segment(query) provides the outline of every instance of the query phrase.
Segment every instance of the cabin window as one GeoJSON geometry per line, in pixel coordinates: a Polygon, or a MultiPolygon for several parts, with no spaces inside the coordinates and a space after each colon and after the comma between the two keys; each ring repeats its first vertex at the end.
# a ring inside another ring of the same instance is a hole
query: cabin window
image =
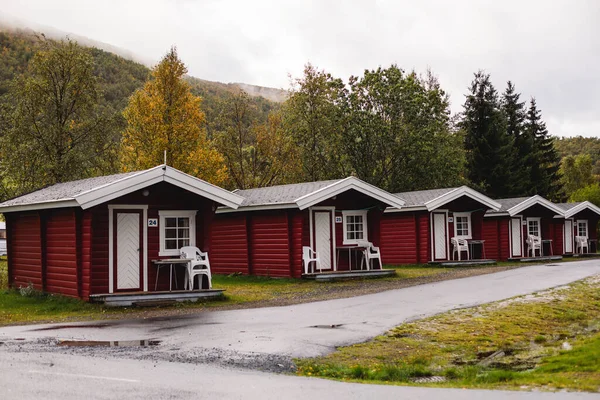
{"type": "Polygon", "coordinates": [[[578,220],[577,223],[577,236],[587,237],[588,235],[588,221],[586,220],[578,220]]]}
{"type": "Polygon", "coordinates": [[[528,236],[536,236],[541,238],[540,222],[540,218],[527,218],[527,222],[528,236]]]}
{"type": "Polygon", "coordinates": [[[454,233],[455,237],[465,239],[472,239],[471,222],[471,213],[453,213],[454,221],[454,233]]]}
{"type": "Polygon", "coordinates": [[[179,256],[181,247],[188,246],[196,246],[195,235],[195,219],[196,211],[159,211],[160,223],[159,222],[160,236],[160,247],[159,256],[179,256]]]}
{"type": "Polygon", "coordinates": [[[356,244],[360,241],[368,241],[367,228],[367,211],[343,211],[343,244],[356,244]]]}

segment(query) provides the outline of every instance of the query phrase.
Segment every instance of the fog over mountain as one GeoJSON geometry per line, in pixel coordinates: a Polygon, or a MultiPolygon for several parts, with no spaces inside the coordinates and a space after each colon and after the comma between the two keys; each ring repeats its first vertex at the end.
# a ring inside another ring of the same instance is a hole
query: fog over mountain
{"type": "MultiPolygon", "coordinates": [[[[58,40],[68,38],[75,41],[84,46],[89,47],[94,47],[117,55],[126,59],[140,63],[148,67],[155,65],[160,60],[155,60],[148,58],[126,49],[73,33],[67,32],[48,26],[25,21],[5,15],[0,14],[0,31],[15,31],[19,30],[34,33],[32,34],[43,35],[48,38],[58,40]]],[[[228,87],[236,87],[245,91],[251,96],[262,97],[275,102],[283,102],[287,96],[287,91],[280,89],[272,88],[237,82],[227,83],[212,81],[195,77],[190,77],[206,82],[224,85],[228,87]]]]}

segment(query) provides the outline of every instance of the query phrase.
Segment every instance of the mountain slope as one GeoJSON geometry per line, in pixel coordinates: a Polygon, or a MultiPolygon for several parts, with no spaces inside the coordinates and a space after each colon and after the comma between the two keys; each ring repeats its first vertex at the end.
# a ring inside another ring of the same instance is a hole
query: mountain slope
{"type": "MultiPolygon", "coordinates": [[[[103,95],[102,101],[104,105],[113,109],[116,113],[120,113],[127,104],[128,99],[135,90],[143,86],[150,73],[150,69],[144,65],[93,46],[90,51],[95,61],[96,72],[103,95]]],[[[31,30],[13,29],[0,29],[0,50],[3,54],[0,58],[0,97],[9,102],[7,96],[12,80],[27,70],[27,65],[39,47],[40,36],[31,30]]],[[[202,109],[206,113],[208,134],[211,135],[214,127],[224,105],[241,87],[237,84],[226,84],[189,77],[186,79],[190,83],[193,94],[203,97],[202,109]]],[[[259,111],[259,119],[265,121],[269,112],[278,107],[278,103],[265,98],[268,94],[271,98],[277,98],[273,94],[277,89],[261,88],[257,91],[265,93],[265,97],[257,96],[250,99],[259,111]]],[[[246,85],[247,90],[252,90],[253,85],[246,85]]]]}

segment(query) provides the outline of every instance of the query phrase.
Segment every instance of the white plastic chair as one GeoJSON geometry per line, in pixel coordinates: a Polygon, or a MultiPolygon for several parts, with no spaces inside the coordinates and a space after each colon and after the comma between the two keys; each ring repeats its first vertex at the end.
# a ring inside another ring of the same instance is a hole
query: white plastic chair
{"type": "MultiPolygon", "coordinates": [[[[317,252],[315,252],[312,248],[307,246],[303,246],[303,259],[302,257],[304,268],[304,273],[307,274],[309,273],[309,263],[314,262],[317,269],[322,273],[322,268],[320,259],[317,252]]],[[[315,270],[313,267],[313,274],[315,270]]]]}
{"type": "Polygon", "coordinates": [[[470,254],[468,242],[466,239],[465,239],[453,237],[451,239],[451,243],[453,247],[452,256],[453,260],[454,258],[454,254],[457,253],[459,262],[461,259],[461,254],[464,250],[467,254],[467,260],[471,259],[470,258],[470,254]]]}
{"type": "Polygon", "coordinates": [[[535,251],[538,250],[540,251],[540,257],[542,254],[541,238],[538,236],[533,235],[529,235],[526,241],[527,245],[527,256],[531,253],[531,257],[535,257],[535,251]]]}
{"type": "Polygon", "coordinates": [[[382,264],[380,251],[379,247],[373,246],[373,243],[367,241],[364,245],[365,249],[363,252],[363,258],[361,262],[361,269],[362,271],[362,266],[366,261],[366,266],[367,270],[373,269],[373,265],[372,260],[378,260],[380,269],[384,269],[382,264]]]}
{"type": "MultiPolygon", "coordinates": [[[[208,254],[207,252],[203,252],[196,247],[192,246],[185,246],[180,249],[181,258],[193,259],[188,263],[188,267],[186,275],[186,289],[189,284],[189,290],[193,290],[195,276],[200,275],[206,275],[208,279],[209,289],[212,289],[212,279],[208,254]]],[[[199,284],[199,288],[202,289],[202,278],[200,278],[199,284]]]]}
{"type": "Polygon", "coordinates": [[[576,252],[582,254],[584,253],[583,249],[585,248],[585,253],[589,252],[588,247],[588,238],[585,236],[575,236],[576,252]]]}

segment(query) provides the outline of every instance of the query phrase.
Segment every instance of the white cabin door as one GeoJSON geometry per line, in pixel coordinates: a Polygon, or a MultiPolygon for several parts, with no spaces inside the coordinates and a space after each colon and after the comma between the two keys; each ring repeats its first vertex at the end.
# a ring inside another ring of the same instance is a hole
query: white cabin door
{"type": "Polygon", "coordinates": [[[320,258],[322,269],[332,269],[332,230],[331,211],[314,211],[314,229],[315,245],[314,247],[320,258]]]}
{"type": "Polygon", "coordinates": [[[564,225],[564,252],[567,253],[573,253],[573,220],[571,219],[566,219],[564,225]]]}
{"type": "Polygon", "coordinates": [[[510,223],[511,256],[512,257],[522,257],[522,223],[520,218],[511,218],[510,223]]]}
{"type": "Polygon", "coordinates": [[[433,238],[434,260],[447,260],[447,232],[446,213],[433,213],[433,238]]]}
{"type": "Polygon", "coordinates": [[[140,212],[117,212],[116,217],[116,290],[131,289],[140,289],[141,285],[140,262],[141,258],[140,233],[140,212]]]}

